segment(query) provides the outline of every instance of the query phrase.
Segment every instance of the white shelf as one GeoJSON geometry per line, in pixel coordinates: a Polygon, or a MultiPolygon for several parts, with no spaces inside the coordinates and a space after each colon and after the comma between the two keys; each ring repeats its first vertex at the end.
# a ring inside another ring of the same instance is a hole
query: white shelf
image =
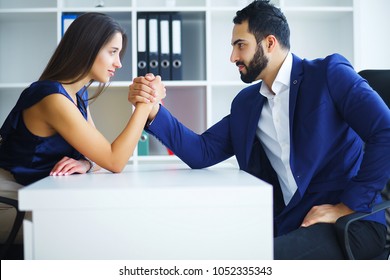
{"type": "Polygon", "coordinates": [[[301,13],[306,12],[330,12],[334,13],[343,12],[353,12],[353,7],[349,6],[341,7],[336,7],[322,6],[320,7],[285,7],[284,9],[284,13],[289,12],[293,12],[293,11],[301,13]]]}
{"type": "Polygon", "coordinates": [[[126,6],[122,6],[124,7],[67,7],[60,10],[63,12],[76,12],[74,11],[81,12],[99,12],[103,13],[118,12],[131,12],[135,9],[134,8],[126,6]]]}
{"type": "MultiPolygon", "coordinates": [[[[96,7],[100,0],[33,0],[0,0],[0,124],[2,123],[22,90],[39,77],[61,37],[61,13],[79,13],[94,11],[106,13],[118,20],[126,30],[129,40],[125,58],[122,62],[123,68],[118,72],[107,91],[101,96],[91,106],[96,124],[108,139],[113,140],[123,127],[131,112],[131,106],[127,101],[128,86],[137,73],[136,17],[138,12],[163,12],[174,11],[182,13],[183,22],[183,81],[164,81],[167,91],[167,97],[164,103],[178,118],[196,132],[201,132],[229,113],[231,101],[240,90],[247,86],[240,79],[237,67],[230,62],[232,22],[236,12],[250,2],[245,0],[103,0],[104,7],[96,7]]],[[[343,54],[353,63],[363,67],[364,57],[373,52],[382,53],[377,47],[382,47],[384,54],[389,43],[383,34],[383,29],[378,28],[375,38],[381,38],[387,42],[376,44],[374,49],[361,48],[368,42],[372,42],[371,33],[375,31],[372,27],[372,18],[368,17],[365,12],[369,7],[372,17],[380,16],[390,9],[388,0],[374,0],[369,6],[365,0],[275,0],[271,2],[283,9],[290,25],[292,51],[302,58],[317,58],[336,52],[343,54]],[[365,25],[371,25],[370,30],[365,30],[365,25]]],[[[147,156],[139,156],[135,154],[131,161],[136,163],[178,159],[174,156],[155,155],[147,156]]],[[[370,66],[376,61],[384,65],[385,56],[374,61],[370,58],[370,66]]],[[[386,20],[379,18],[382,26],[389,17],[385,16],[386,20]]]]}
{"type": "Polygon", "coordinates": [[[13,89],[11,88],[18,89],[27,87],[30,83],[0,83],[0,89],[13,89]]]}
{"type": "Polygon", "coordinates": [[[37,0],[31,1],[27,0],[0,0],[0,8],[1,10],[12,9],[22,9],[49,8],[53,8],[57,7],[57,2],[52,0],[37,0]]]}
{"type": "Polygon", "coordinates": [[[64,8],[70,7],[73,8],[94,7],[95,7],[99,5],[103,5],[104,8],[117,7],[128,7],[132,6],[132,0],[82,0],[84,1],[76,0],[58,0],[58,6],[64,8]]]}
{"type": "Polygon", "coordinates": [[[146,8],[150,9],[151,8],[162,8],[160,9],[168,8],[173,9],[177,8],[184,9],[191,9],[195,10],[198,8],[202,8],[203,10],[206,5],[206,0],[152,0],[144,1],[140,0],[142,1],[135,1],[135,5],[137,6],[137,9],[146,8]]]}
{"type": "Polygon", "coordinates": [[[0,15],[11,16],[15,16],[12,14],[28,14],[41,13],[45,13],[58,12],[58,9],[56,8],[8,8],[4,9],[0,9],[0,15]]]}

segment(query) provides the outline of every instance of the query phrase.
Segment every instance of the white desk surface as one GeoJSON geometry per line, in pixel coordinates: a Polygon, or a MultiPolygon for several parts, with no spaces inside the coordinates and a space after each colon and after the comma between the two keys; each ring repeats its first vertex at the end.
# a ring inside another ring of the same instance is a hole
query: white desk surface
{"type": "Polygon", "coordinates": [[[231,195],[235,197],[237,203],[247,205],[258,202],[258,198],[251,196],[251,190],[255,191],[262,187],[270,189],[269,185],[230,164],[216,166],[204,169],[194,170],[182,163],[168,163],[166,164],[150,164],[128,165],[122,173],[115,174],[104,170],[97,173],[91,173],[79,175],[61,176],[54,177],[50,176],[31,185],[19,191],[19,206],[21,210],[28,211],[39,209],[100,208],[124,208],[150,205],[154,206],[163,203],[168,205],[170,201],[161,201],[160,197],[163,193],[165,198],[175,200],[175,204],[180,203],[184,206],[194,202],[197,194],[201,194],[203,203],[215,204],[218,197],[202,196],[209,190],[224,196],[231,195]],[[139,199],[149,197],[148,201],[139,199]],[[172,192],[171,196],[167,195],[172,192]]]}
{"type": "Polygon", "coordinates": [[[273,255],[272,187],[258,179],[234,167],[218,166],[206,169],[192,170],[184,164],[170,163],[166,164],[150,164],[130,165],[121,173],[115,174],[105,171],[93,174],[75,175],[45,178],[19,191],[19,206],[21,210],[32,211],[32,221],[24,221],[25,257],[35,259],[272,259],[273,255]]]}

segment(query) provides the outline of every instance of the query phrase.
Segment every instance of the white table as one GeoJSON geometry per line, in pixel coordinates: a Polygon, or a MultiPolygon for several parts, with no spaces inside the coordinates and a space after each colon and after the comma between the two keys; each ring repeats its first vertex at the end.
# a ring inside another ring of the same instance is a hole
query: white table
{"type": "Polygon", "coordinates": [[[128,165],[121,174],[115,174],[105,171],[95,174],[74,175],[59,177],[48,177],[18,191],[20,210],[32,211],[32,221],[24,220],[25,259],[127,259],[131,260],[164,259],[176,260],[215,259],[273,259],[272,187],[258,179],[234,167],[216,167],[199,170],[191,170],[185,164],[156,164],[128,165]]]}

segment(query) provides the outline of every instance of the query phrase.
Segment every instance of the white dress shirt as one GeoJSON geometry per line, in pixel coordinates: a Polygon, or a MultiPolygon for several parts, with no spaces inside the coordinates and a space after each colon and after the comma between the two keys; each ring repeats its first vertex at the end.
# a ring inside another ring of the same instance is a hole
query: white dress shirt
{"type": "Polygon", "coordinates": [[[292,173],[290,165],[290,146],[289,113],[289,100],[290,78],[292,67],[292,54],[289,53],[282,65],[272,85],[272,90],[269,89],[265,83],[261,84],[260,93],[268,99],[263,106],[256,133],[272,166],[276,172],[279,180],[285,203],[287,205],[298,188],[292,173]]]}

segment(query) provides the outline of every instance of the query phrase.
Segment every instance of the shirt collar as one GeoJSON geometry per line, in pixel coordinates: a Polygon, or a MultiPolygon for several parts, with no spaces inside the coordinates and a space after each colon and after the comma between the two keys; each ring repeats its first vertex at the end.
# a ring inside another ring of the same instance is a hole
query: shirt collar
{"type": "Polygon", "coordinates": [[[290,87],[290,79],[292,68],[292,63],[293,61],[291,52],[289,52],[286,57],[272,85],[272,93],[270,90],[266,85],[265,83],[262,83],[260,90],[260,93],[264,96],[268,98],[272,98],[276,95],[280,93],[282,91],[290,87]]]}

